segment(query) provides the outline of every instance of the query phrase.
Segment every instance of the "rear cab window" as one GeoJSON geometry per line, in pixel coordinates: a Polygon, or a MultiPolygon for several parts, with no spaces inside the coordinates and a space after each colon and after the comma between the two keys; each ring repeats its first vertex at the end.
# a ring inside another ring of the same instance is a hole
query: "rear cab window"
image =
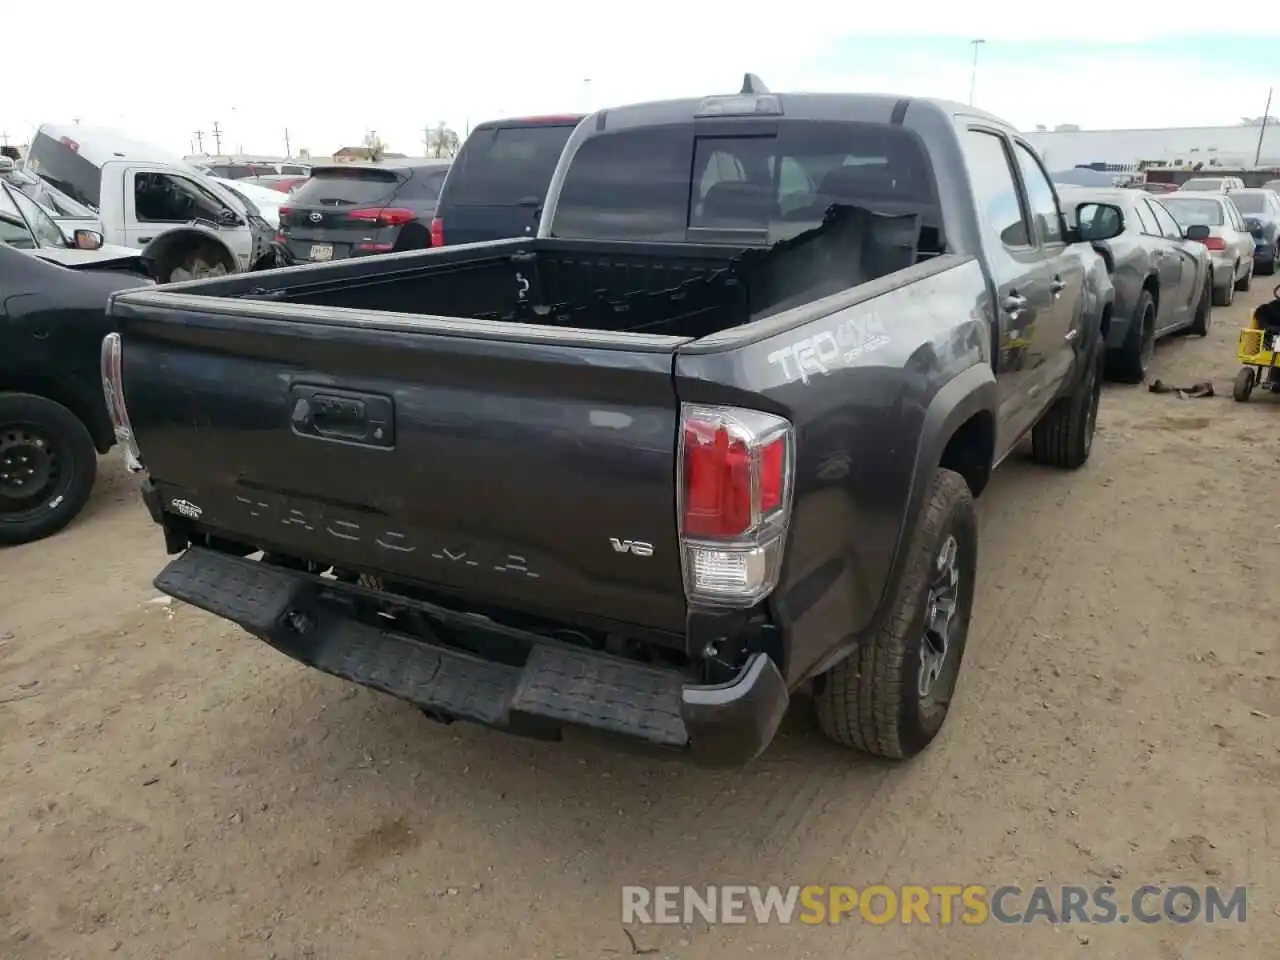
{"type": "Polygon", "coordinates": [[[384,204],[394,196],[404,177],[395,170],[353,166],[349,167],[316,168],[309,179],[300,185],[292,197],[293,206],[359,206],[384,204]]]}
{"type": "Polygon", "coordinates": [[[732,125],[717,125],[715,135],[701,133],[694,122],[624,129],[587,138],[572,157],[558,197],[550,233],[556,237],[687,242],[724,242],[728,233],[743,241],[775,242],[820,225],[829,206],[841,203],[866,207],[881,213],[920,213],[925,229],[941,227],[933,176],[924,149],[913,133],[891,124],[780,119],[775,133],[732,135],[732,125]]]}
{"type": "Polygon", "coordinates": [[[577,124],[575,120],[559,124],[535,124],[529,123],[477,128],[468,138],[453,163],[442,199],[443,204],[463,206],[517,206],[543,200],[564,147],[577,124]]]}

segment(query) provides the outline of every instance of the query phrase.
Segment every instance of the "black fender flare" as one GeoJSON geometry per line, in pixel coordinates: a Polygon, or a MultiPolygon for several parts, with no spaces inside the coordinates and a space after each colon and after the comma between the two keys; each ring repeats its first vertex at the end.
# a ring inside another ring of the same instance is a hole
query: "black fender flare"
{"type": "Polygon", "coordinates": [[[891,570],[873,622],[877,622],[886,603],[891,602],[907,559],[906,554],[911,535],[919,518],[934,470],[938,467],[948,444],[961,426],[978,414],[985,413],[991,416],[993,431],[998,423],[999,389],[994,371],[988,363],[982,362],[964,369],[936,392],[925,410],[915,455],[906,507],[898,532],[891,570]]]}

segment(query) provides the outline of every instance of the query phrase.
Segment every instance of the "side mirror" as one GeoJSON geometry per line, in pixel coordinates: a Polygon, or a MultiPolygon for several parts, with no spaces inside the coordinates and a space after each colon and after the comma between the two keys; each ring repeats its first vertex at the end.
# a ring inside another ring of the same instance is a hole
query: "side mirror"
{"type": "Polygon", "coordinates": [[[1186,228],[1184,235],[1187,240],[1202,243],[1208,239],[1210,235],[1210,228],[1205,225],[1193,225],[1186,228]]]}
{"type": "Polygon", "coordinates": [[[1075,218],[1080,239],[1084,242],[1098,242],[1112,239],[1122,234],[1125,228],[1124,214],[1121,208],[1112,204],[1096,202],[1082,202],[1075,207],[1075,218]]]}
{"type": "Polygon", "coordinates": [[[218,214],[217,221],[220,226],[237,227],[243,225],[244,222],[240,216],[233,211],[225,209],[218,214]]]}
{"type": "Polygon", "coordinates": [[[73,236],[73,245],[76,249],[85,250],[98,250],[104,245],[105,241],[103,235],[96,231],[85,229],[75,229],[73,236]]]}

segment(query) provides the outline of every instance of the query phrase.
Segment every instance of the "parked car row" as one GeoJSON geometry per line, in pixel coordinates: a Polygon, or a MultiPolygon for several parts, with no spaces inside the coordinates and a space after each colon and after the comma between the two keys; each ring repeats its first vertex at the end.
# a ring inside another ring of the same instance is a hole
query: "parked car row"
{"type": "Polygon", "coordinates": [[[1074,202],[1089,200],[1108,203],[1119,212],[1120,223],[1080,223],[1082,231],[1119,229],[1115,237],[1098,245],[1108,259],[1115,291],[1115,304],[1107,344],[1109,376],[1124,382],[1141,383],[1149,372],[1157,341],[1170,334],[1184,332],[1205,336],[1211,321],[1211,306],[1231,306],[1236,292],[1249,290],[1254,272],[1273,273],[1276,267],[1277,232],[1280,228],[1280,197],[1270,190],[1183,190],[1157,196],[1142,190],[1082,188],[1059,184],[1059,195],[1074,202]],[[1240,212],[1239,203],[1257,212],[1246,217],[1240,212]]]}

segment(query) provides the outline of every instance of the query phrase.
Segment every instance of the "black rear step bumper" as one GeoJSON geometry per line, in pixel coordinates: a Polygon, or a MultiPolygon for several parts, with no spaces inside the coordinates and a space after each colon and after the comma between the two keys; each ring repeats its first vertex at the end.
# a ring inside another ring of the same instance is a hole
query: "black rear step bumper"
{"type": "Polygon", "coordinates": [[[307,575],[194,546],[168,564],[154,581],[159,591],[233,622],[286,655],[325,672],[396,696],[434,713],[525,735],[555,739],[563,725],[576,725],[635,739],[652,746],[686,751],[696,762],[719,766],[744,764],[762,752],[774,737],[790,700],[783,677],[767,654],[754,654],[731,682],[718,685],[690,685],[681,674],[590,651],[536,643],[522,666],[486,660],[461,650],[365,624],[344,611],[340,604],[324,601],[324,594],[342,592],[343,584],[322,585],[307,575]]]}

